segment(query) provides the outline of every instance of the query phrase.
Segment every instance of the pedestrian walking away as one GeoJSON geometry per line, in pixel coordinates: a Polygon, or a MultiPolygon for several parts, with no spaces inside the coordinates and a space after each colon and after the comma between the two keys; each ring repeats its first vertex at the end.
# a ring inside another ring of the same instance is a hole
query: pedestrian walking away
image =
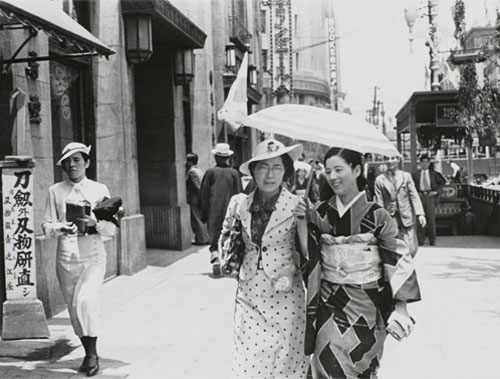
{"type": "Polygon", "coordinates": [[[208,231],[210,239],[210,261],[215,276],[221,276],[221,271],[220,259],[218,252],[218,242],[223,222],[229,202],[232,196],[243,191],[239,174],[230,164],[230,159],[233,153],[228,144],[224,143],[218,143],[212,151],[216,161],[216,166],[207,170],[203,178],[200,191],[201,209],[202,221],[207,223],[208,231]]]}
{"type": "Polygon", "coordinates": [[[332,148],[327,152],[325,159],[326,179],[335,193],[330,199],[321,203],[314,209],[301,199],[295,211],[298,216],[298,229],[308,228],[307,238],[300,241],[301,250],[308,260],[305,271],[307,275],[307,308],[306,353],[313,353],[311,363],[313,378],[376,378],[385,340],[388,332],[399,340],[410,335],[414,324],[407,310],[407,302],[420,301],[420,293],[411,255],[404,241],[396,238],[398,233],[397,225],[386,210],[375,203],[367,200],[362,173],[361,154],[348,149],[332,148]]]}
{"type": "Polygon", "coordinates": [[[423,228],[427,223],[424,210],[413,180],[411,174],[398,169],[399,157],[390,157],[386,159],[387,169],[375,179],[375,202],[387,210],[392,217],[397,221],[399,232],[399,237],[405,241],[409,248],[412,256],[416,255],[418,249],[418,245],[416,233],[416,217],[423,228]]]}
{"type": "Polygon", "coordinates": [[[186,157],[186,180],[187,202],[190,206],[191,225],[195,238],[194,245],[206,245],[210,243],[207,229],[205,223],[201,220],[200,197],[200,192],[203,173],[200,168],[197,167],[198,161],[198,155],[194,153],[189,153],[186,157]]]}
{"type": "Polygon", "coordinates": [[[240,170],[243,174],[251,174],[257,186],[256,190],[248,195],[242,194],[234,196],[231,200],[225,219],[221,237],[220,246],[224,246],[232,227],[237,221],[241,226],[241,237],[244,243],[244,252],[239,270],[234,319],[234,342],[232,372],[234,378],[306,378],[308,366],[308,360],[304,353],[305,313],[305,296],[299,264],[299,256],[295,247],[296,221],[293,212],[300,199],[283,187],[282,183],[294,175],[293,161],[302,153],[302,145],[285,146],[277,140],[267,139],[257,146],[252,158],[241,165],[240,170]]]}
{"type": "Polygon", "coordinates": [[[99,319],[101,292],[106,268],[106,254],[101,236],[112,236],[116,229],[112,222],[97,219],[91,210],[110,196],[108,188],[103,184],[87,179],[85,173],[90,164],[89,153],[91,147],[77,142],[72,142],[65,146],[57,165],[62,165],[68,179],[50,186],[46,211],[41,227],[46,237],[58,237],[56,260],[56,272],[74,331],[80,339],[85,350],[85,357],[79,371],[93,377],[99,370],[99,362],[96,345],[99,332],[99,319]]]}
{"type": "Polygon", "coordinates": [[[427,229],[429,240],[430,245],[435,245],[436,237],[436,212],[439,202],[439,195],[442,189],[445,184],[445,180],[441,174],[430,168],[431,163],[428,154],[424,154],[420,157],[421,169],[413,173],[413,179],[421,200],[425,214],[427,223],[427,228],[418,225],[417,230],[418,241],[419,245],[423,245],[425,238],[425,229],[427,229]]]}

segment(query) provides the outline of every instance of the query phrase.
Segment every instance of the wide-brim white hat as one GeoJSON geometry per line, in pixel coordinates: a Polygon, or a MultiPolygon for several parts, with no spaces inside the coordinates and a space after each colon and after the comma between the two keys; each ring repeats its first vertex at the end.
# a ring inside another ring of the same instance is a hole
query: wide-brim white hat
{"type": "Polygon", "coordinates": [[[226,143],[217,143],[214,149],[211,150],[211,153],[218,156],[227,157],[231,156],[234,152],[230,149],[230,146],[226,143]]]}
{"type": "Polygon", "coordinates": [[[249,166],[252,162],[260,161],[288,154],[290,158],[294,161],[300,156],[303,150],[302,144],[298,144],[287,147],[285,146],[279,141],[271,138],[265,140],[256,146],[255,150],[251,159],[241,164],[240,168],[240,172],[246,175],[250,175],[249,166]]]}
{"type": "Polygon", "coordinates": [[[61,157],[56,164],[56,165],[60,166],[65,159],[76,153],[80,152],[87,155],[88,156],[90,155],[91,145],[87,146],[82,143],[76,142],[71,142],[64,147],[61,157]]]}

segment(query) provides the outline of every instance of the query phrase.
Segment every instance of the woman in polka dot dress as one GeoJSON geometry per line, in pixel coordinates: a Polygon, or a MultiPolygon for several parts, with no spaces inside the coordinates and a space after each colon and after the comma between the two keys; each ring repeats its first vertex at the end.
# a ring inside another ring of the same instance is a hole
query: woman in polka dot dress
{"type": "Polygon", "coordinates": [[[241,235],[245,244],[245,251],[239,273],[239,280],[236,295],[234,322],[234,346],[232,374],[234,378],[306,378],[308,366],[308,360],[304,353],[305,313],[304,289],[298,264],[299,257],[295,247],[296,221],[293,211],[299,199],[281,186],[288,176],[293,175],[293,161],[302,153],[302,144],[286,147],[279,141],[269,138],[257,146],[252,159],[241,165],[240,170],[243,174],[251,174],[257,185],[257,189],[248,195],[235,195],[229,204],[221,235],[227,235],[235,219],[240,220],[242,227],[241,235]]]}

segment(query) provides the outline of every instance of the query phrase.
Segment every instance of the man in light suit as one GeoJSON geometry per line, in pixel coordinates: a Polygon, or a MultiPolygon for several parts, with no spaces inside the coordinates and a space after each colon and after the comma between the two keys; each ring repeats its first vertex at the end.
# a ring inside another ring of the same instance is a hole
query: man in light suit
{"type": "MultiPolygon", "coordinates": [[[[428,155],[424,154],[420,157],[421,169],[415,172],[412,175],[424,209],[428,226],[428,233],[430,245],[435,245],[436,235],[436,210],[439,200],[439,195],[445,183],[444,177],[437,172],[431,169],[430,168],[430,159],[428,155]]],[[[418,227],[417,229],[419,245],[424,245],[425,231],[424,227],[418,227]]]]}
{"type": "Polygon", "coordinates": [[[388,170],[376,177],[374,186],[375,196],[375,202],[386,209],[397,222],[399,231],[399,238],[403,239],[407,244],[412,255],[415,256],[418,248],[415,225],[417,217],[421,226],[425,228],[426,222],[426,218],[422,204],[411,175],[408,173],[398,169],[399,158],[394,157],[388,159],[386,163],[388,170]]]}

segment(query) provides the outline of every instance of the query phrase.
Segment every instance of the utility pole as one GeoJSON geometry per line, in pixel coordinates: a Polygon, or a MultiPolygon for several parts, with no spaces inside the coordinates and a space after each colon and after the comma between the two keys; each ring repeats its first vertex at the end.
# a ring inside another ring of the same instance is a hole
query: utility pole
{"type": "Polygon", "coordinates": [[[440,91],[440,85],[438,76],[439,72],[438,45],[437,26],[438,4],[438,0],[428,0],[428,13],[430,29],[429,30],[430,41],[426,42],[429,48],[430,58],[431,84],[431,91],[440,91]]]}

